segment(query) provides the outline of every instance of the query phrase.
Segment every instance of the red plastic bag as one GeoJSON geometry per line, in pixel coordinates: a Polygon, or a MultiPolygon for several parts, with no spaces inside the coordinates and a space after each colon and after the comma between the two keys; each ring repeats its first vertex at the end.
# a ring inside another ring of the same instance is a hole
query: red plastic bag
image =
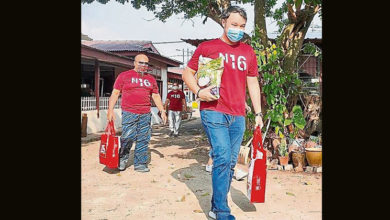
{"type": "Polygon", "coordinates": [[[254,132],[253,136],[251,154],[251,158],[247,182],[247,195],[251,203],[265,203],[265,197],[266,175],[267,170],[266,163],[266,152],[263,147],[261,130],[259,126],[257,126],[254,132]]]}
{"type": "Polygon", "coordinates": [[[120,145],[120,137],[115,135],[114,121],[110,121],[107,125],[106,129],[105,130],[105,134],[101,134],[101,140],[99,154],[99,161],[100,163],[105,165],[109,168],[113,169],[118,167],[119,161],[119,154],[118,156],[120,145]]]}

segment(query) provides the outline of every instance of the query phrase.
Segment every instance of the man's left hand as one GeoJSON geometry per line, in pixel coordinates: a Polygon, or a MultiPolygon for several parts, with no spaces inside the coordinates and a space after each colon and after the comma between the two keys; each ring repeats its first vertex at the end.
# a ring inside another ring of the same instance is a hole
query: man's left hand
{"type": "Polygon", "coordinates": [[[260,130],[263,126],[263,122],[261,116],[256,116],[255,119],[255,126],[256,128],[259,124],[260,128],[260,130]]]}

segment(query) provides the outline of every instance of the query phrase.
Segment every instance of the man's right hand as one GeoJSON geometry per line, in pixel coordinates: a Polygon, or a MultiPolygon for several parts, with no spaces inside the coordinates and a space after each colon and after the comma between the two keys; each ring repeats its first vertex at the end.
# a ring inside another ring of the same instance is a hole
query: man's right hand
{"type": "Polygon", "coordinates": [[[163,125],[165,125],[167,121],[167,116],[165,111],[163,111],[161,112],[161,116],[163,123],[163,125]]]}
{"type": "Polygon", "coordinates": [[[211,85],[213,86],[210,86],[200,90],[198,95],[199,95],[200,100],[203,101],[214,101],[218,99],[218,98],[210,93],[210,90],[216,86],[211,85]]]}
{"type": "Polygon", "coordinates": [[[107,116],[107,120],[109,121],[114,120],[115,122],[115,115],[113,111],[112,110],[108,110],[107,116]]]}

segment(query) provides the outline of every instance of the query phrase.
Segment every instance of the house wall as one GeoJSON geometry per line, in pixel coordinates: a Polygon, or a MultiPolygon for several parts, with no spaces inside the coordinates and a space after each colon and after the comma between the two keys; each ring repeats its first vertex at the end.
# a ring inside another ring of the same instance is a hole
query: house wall
{"type": "MultiPolygon", "coordinates": [[[[87,134],[102,132],[105,130],[107,123],[107,110],[99,110],[99,118],[97,118],[97,110],[92,110],[88,111],[81,111],[81,119],[82,121],[82,116],[83,114],[87,114],[88,119],[87,120],[87,134]]],[[[114,124],[116,129],[120,127],[121,127],[121,109],[114,109],[114,113],[116,119],[114,124]]]]}
{"type": "Polygon", "coordinates": [[[168,87],[167,84],[167,79],[168,79],[167,75],[168,73],[167,68],[167,64],[160,62],[151,58],[149,61],[151,64],[160,68],[161,68],[161,73],[162,89],[162,98],[161,96],[163,103],[164,103],[166,99],[168,87]]]}
{"type": "Polygon", "coordinates": [[[304,72],[312,76],[313,77],[315,77],[321,73],[317,73],[319,72],[317,71],[322,72],[322,62],[319,62],[318,60],[319,58],[309,55],[302,55],[298,57],[299,61],[298,63],[299,63],[300,68],[299,72],[304,72]],[[318,66],[319,64],[319,68],[318,66]]]}
{"type": "MultiPolygon", "coordinates": [[[[99,110],[99,118],[97,118],[97,110],[93,110],[91,111],[81,111],[81,123],[82,121],[82,116],[84,113],[87,114],[88,119],[87,122],[87,134],[95,133],[104,132],[105,129],[107,125],[107,110],[99,110]]],[[[118,129],[122,127],[121,122],[122,110],[120,109],[114,109],[115,119],[115,129],[118,129]]],[[[161,121],[158,116],[158,110],[155,106],[151,108],[152,118],[152,122],[151,120],[152,125],[160,123],[161,121]]]]}

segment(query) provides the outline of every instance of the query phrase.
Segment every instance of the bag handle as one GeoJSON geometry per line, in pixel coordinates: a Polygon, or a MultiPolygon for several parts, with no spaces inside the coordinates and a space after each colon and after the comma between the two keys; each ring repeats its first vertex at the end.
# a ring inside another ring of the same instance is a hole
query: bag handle
{"type": "Polygon", "coordinates": [[[113,135],[117,134],[115,132],[115,128],[113,120],[109,121],[106,127],[105,132],[113,135]]]}
{"type": "Polygon", "coordinates": [[[265,152],[264,149],[262,141],[262,136],[260,126],[257,126],[254,131],[252,143],[253,148],[253,152],[252,155],[253,155],[252,159],[255,159],[258,150],[264,153],[265,152]]]}

